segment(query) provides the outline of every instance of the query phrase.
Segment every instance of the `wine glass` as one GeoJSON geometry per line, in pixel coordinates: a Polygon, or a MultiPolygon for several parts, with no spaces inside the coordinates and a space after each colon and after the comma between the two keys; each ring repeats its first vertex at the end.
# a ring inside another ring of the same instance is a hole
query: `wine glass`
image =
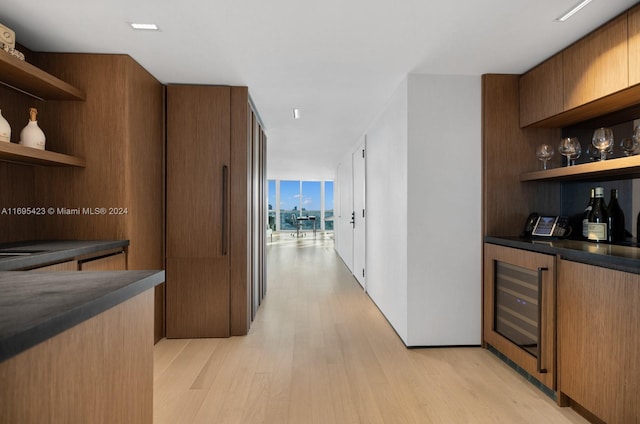
{"type": "Polygon", "coordinates": [[[580,157],[582,151],[580,143],[576,137],[566,137],[562,138],[558,148],[561,154],[567,158],[567,166],[575,165],[575,160],[580,157]]]}
{"type": "Polygon", "coordinates": [[[638,146],[638,141],[635,136],[633,137],[627,137],[622,139],[620,143],[620,147],[621,147],[626,157],[627,156],[631,156],[635,154],[634,152],[638,146]]]}
{"type": "Polygon", "coordinates": [[[592,142],[593,146],[597,148],[600,152],[600,160],[606,160],[607,154],[610,150],[614,143],[614,139],[613,132],[611,128],[599,128],[594,131],[592,142]]]}
{"type": "Polygon", "coordinates": [[[554,156],[555,152],[552,146],[548,144],[540,144],[536,150],[536,154],[537,158],[543,162],[543,169],[546,170],[547,168],[547,161],[549,160],[554,156]]]}

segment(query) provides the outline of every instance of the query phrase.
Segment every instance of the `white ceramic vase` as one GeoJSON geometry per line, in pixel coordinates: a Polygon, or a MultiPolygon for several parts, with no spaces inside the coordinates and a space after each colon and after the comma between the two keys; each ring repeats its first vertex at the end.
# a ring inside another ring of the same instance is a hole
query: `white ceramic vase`
{"type": "Polygon", "coordinates": [[[20,144],[25,146],[39,149],[44,150],[46,138],[44,133],[39,127],[36,120],[37,110],[34,108],[30,108],[30,119],[28,123],[22,130],[20,136],[20,144]]]}
{"type": "Polygon", "coordinates": [[[2,116],[1,109],[0,112],[0,142],[10,142],[11,133],[11,129],[10,125],[6,119],[2,116]]]}

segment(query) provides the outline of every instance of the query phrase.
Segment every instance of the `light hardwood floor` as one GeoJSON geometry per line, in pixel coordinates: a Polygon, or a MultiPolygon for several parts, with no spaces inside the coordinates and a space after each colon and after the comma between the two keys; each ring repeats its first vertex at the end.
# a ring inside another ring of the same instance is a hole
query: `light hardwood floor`
{"type": "Polygon", "coordinates": [[[351,275],[333,249],[333,240],[309,237],[296,240],[286,236],[268,245],[268,292],[248,336],[223,339],[162,340],[154,348],[154,423],[282,424],[327,423],[426,423],[503,423],[508,424],[587,423],[571,409],[557,407],[554,402],[489,352],[480,348],[445,348],[407,349],[379,311],[351,275]]]}

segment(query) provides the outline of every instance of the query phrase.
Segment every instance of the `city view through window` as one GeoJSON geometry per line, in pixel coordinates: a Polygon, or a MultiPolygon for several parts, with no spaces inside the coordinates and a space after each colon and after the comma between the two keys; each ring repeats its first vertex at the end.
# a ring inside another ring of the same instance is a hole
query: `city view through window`
{"type": "Polygon", "coordinates": [[[268,180],[268,198],[269,228],[275,231],[295,231],[298,218],[315,217],[315,220],[301,220],[303,230],[313,230],[313,225],[318,230],[333,231],[334,193],[334,181],[304,181],[268,180]]]}

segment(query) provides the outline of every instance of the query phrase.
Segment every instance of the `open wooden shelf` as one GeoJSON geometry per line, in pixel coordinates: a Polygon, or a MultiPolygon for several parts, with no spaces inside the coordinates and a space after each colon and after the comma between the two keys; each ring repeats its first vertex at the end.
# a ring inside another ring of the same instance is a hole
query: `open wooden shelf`
{"type": "Polygon", "coordinates": [[[43,100],[85,100],[85,95],[83,91],[34,66],[11,55],[3,50],[0,50],[0,82],[13,88],[43,100]]]}
{"type": "Polygon", "coordinates": [[[520,181],[556,181],[601,180],[624,179],[636,178],[640,176],[640,155],[624,157],[589,163],[580,164],[568,167],[563,167],[532,172],[521,174],[520,181]]]}
{"type": "Polygon", "coordinates": [[[0,161],[5,161],[29,165],[50,166],[61,166],[86,167],[85,159],[49,151],[32,148],[13,143],[0,142],[0,161]]]}

